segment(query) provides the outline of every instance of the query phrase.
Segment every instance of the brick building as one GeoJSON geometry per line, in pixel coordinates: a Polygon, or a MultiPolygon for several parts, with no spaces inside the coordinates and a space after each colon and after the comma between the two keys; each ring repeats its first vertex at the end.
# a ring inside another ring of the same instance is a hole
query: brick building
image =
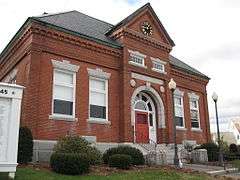
{"type": "Polygon", "coordinates": [[[175,45],[149,3],[139,9],[116,25],[112,25],[106,22],[99,20],[76,11],[72,11],[55,14],[45,14],[41,16],[28,18],[7,46],[0,55],[0,81],[16,83],[25,86],[22,108],[21,125],[31,128],[36,143],[51,144],[60,137],[70,133],[81,135],[91,141],[106,145],[122,143],[146,143],[169,144],[173,143],[172,134],[172,100],[170,91],[168,87],[168,83],[172,77],[178,85],[174,95],[175,114],[177,126],[177,141],[180,145],[184,141],[192,141],[199,143],[210,141],[209,121],[206,88],[209,78],[200,72],[169,54],[175,45]]]}

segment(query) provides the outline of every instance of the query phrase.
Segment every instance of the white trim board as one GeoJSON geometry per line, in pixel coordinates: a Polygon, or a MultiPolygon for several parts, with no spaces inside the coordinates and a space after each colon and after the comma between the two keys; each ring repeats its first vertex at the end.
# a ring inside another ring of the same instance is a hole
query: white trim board
{"type": "Polygon", "coordinates": [[[164,83],[162,80],[155,78],[140,74],[136,73],[131,73],[131,77],[137,79],[142,80],[148,82],[155,83],[156,84],[163,85],[164,83]]]}

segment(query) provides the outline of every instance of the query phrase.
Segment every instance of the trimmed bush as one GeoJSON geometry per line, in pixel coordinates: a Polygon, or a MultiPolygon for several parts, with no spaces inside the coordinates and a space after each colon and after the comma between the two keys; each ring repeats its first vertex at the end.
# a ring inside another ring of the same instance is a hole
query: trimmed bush
{"type": "Polygon", "coordinates": [[[109,166],[111,167],[115,167],[119,169],[129,169],[130,165],[131,167],[131,163],[132,159],[131,156],[124,154],[115,154],[109,157],[109,166]]]}
{"type": "Polygon", "coordinates": [[[114,155],[115,154],[123,154],[128,155],[130,156],[132,160],[132,164],[135,165],[143,165],[145,162],[144,157],[142,153],[139,149],[129,146],[119,146],[117,147],[108,149],[108,151],[107,149],[103,155],[103,160],[106,165],[107,163],[108,165],[110,156],[114,155]]]}
{"type": "Polygon", "coordinates": [[[89,170],[90,164],[86,154],[82,154],[66,153],[53,153],[50,159],[50,165],[53,171],[57,172],[58,173],[70,175],[76,175],[83,174],[89,172],[89,170]]]}
{"type": "Polygon", "coordinates": [[[23,164],[27,164],[27,163],[32,161],[33,151],[33,139],[31,131],[28,127],[20,127],[19,131],[19,135],[18,152],[18,163],[23,164]]]}
{"type": "Polygon", "coordinates": [[[102,161],[102,155],[100,151],[95,147],[92,147],[90,143],[83,138],[82,138],[78,136],[66,136],[62,138],[61,138],[56,145],[55,144],[54,151],[57,153],[71,153],[82,154],[86,154],[89,159],[91,165],[93,165],[100,164],[102,161]]]}
{"type": "Polygon", "coordinates": [[[218,161],[219,149],[218,145],[212,142],[210,143],[206,143],[196,147],[195,149],[206,149],[208,154],[208,160],[211,161],[218,161]]]}
{"type": "Polygon", "coordinates": [[[230,144],[229,149],[230,153],[238,153],[238,149],[237,145],[233,143],[234,144],[230,144]]]}

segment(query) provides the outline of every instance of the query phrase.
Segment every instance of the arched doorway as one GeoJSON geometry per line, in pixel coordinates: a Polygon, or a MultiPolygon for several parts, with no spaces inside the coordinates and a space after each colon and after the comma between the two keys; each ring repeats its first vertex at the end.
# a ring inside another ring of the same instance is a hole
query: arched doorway
{"type": "Polygon", "coordinates": [[[135,138],[135,142],[138,143],[148,143],[157,142],[157,132],[156,113],[156,108],[152,98],[145,92],[141,91],[135,96],[134,103],[135,125],[134,123],[135,138]]]}

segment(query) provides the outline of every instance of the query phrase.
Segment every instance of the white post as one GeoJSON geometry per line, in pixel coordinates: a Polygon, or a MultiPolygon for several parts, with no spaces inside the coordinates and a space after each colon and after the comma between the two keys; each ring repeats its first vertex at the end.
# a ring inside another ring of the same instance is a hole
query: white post
{"type": "Polygon", "coordinates": [[[23,91],[23,87],[18,85],[2,83],[0,83],[0,172],[9,172],[9,177],[14,179],[16,170],[17,163],[18,141],[19,130],[21,106],[22,95],[23,91]]]}

